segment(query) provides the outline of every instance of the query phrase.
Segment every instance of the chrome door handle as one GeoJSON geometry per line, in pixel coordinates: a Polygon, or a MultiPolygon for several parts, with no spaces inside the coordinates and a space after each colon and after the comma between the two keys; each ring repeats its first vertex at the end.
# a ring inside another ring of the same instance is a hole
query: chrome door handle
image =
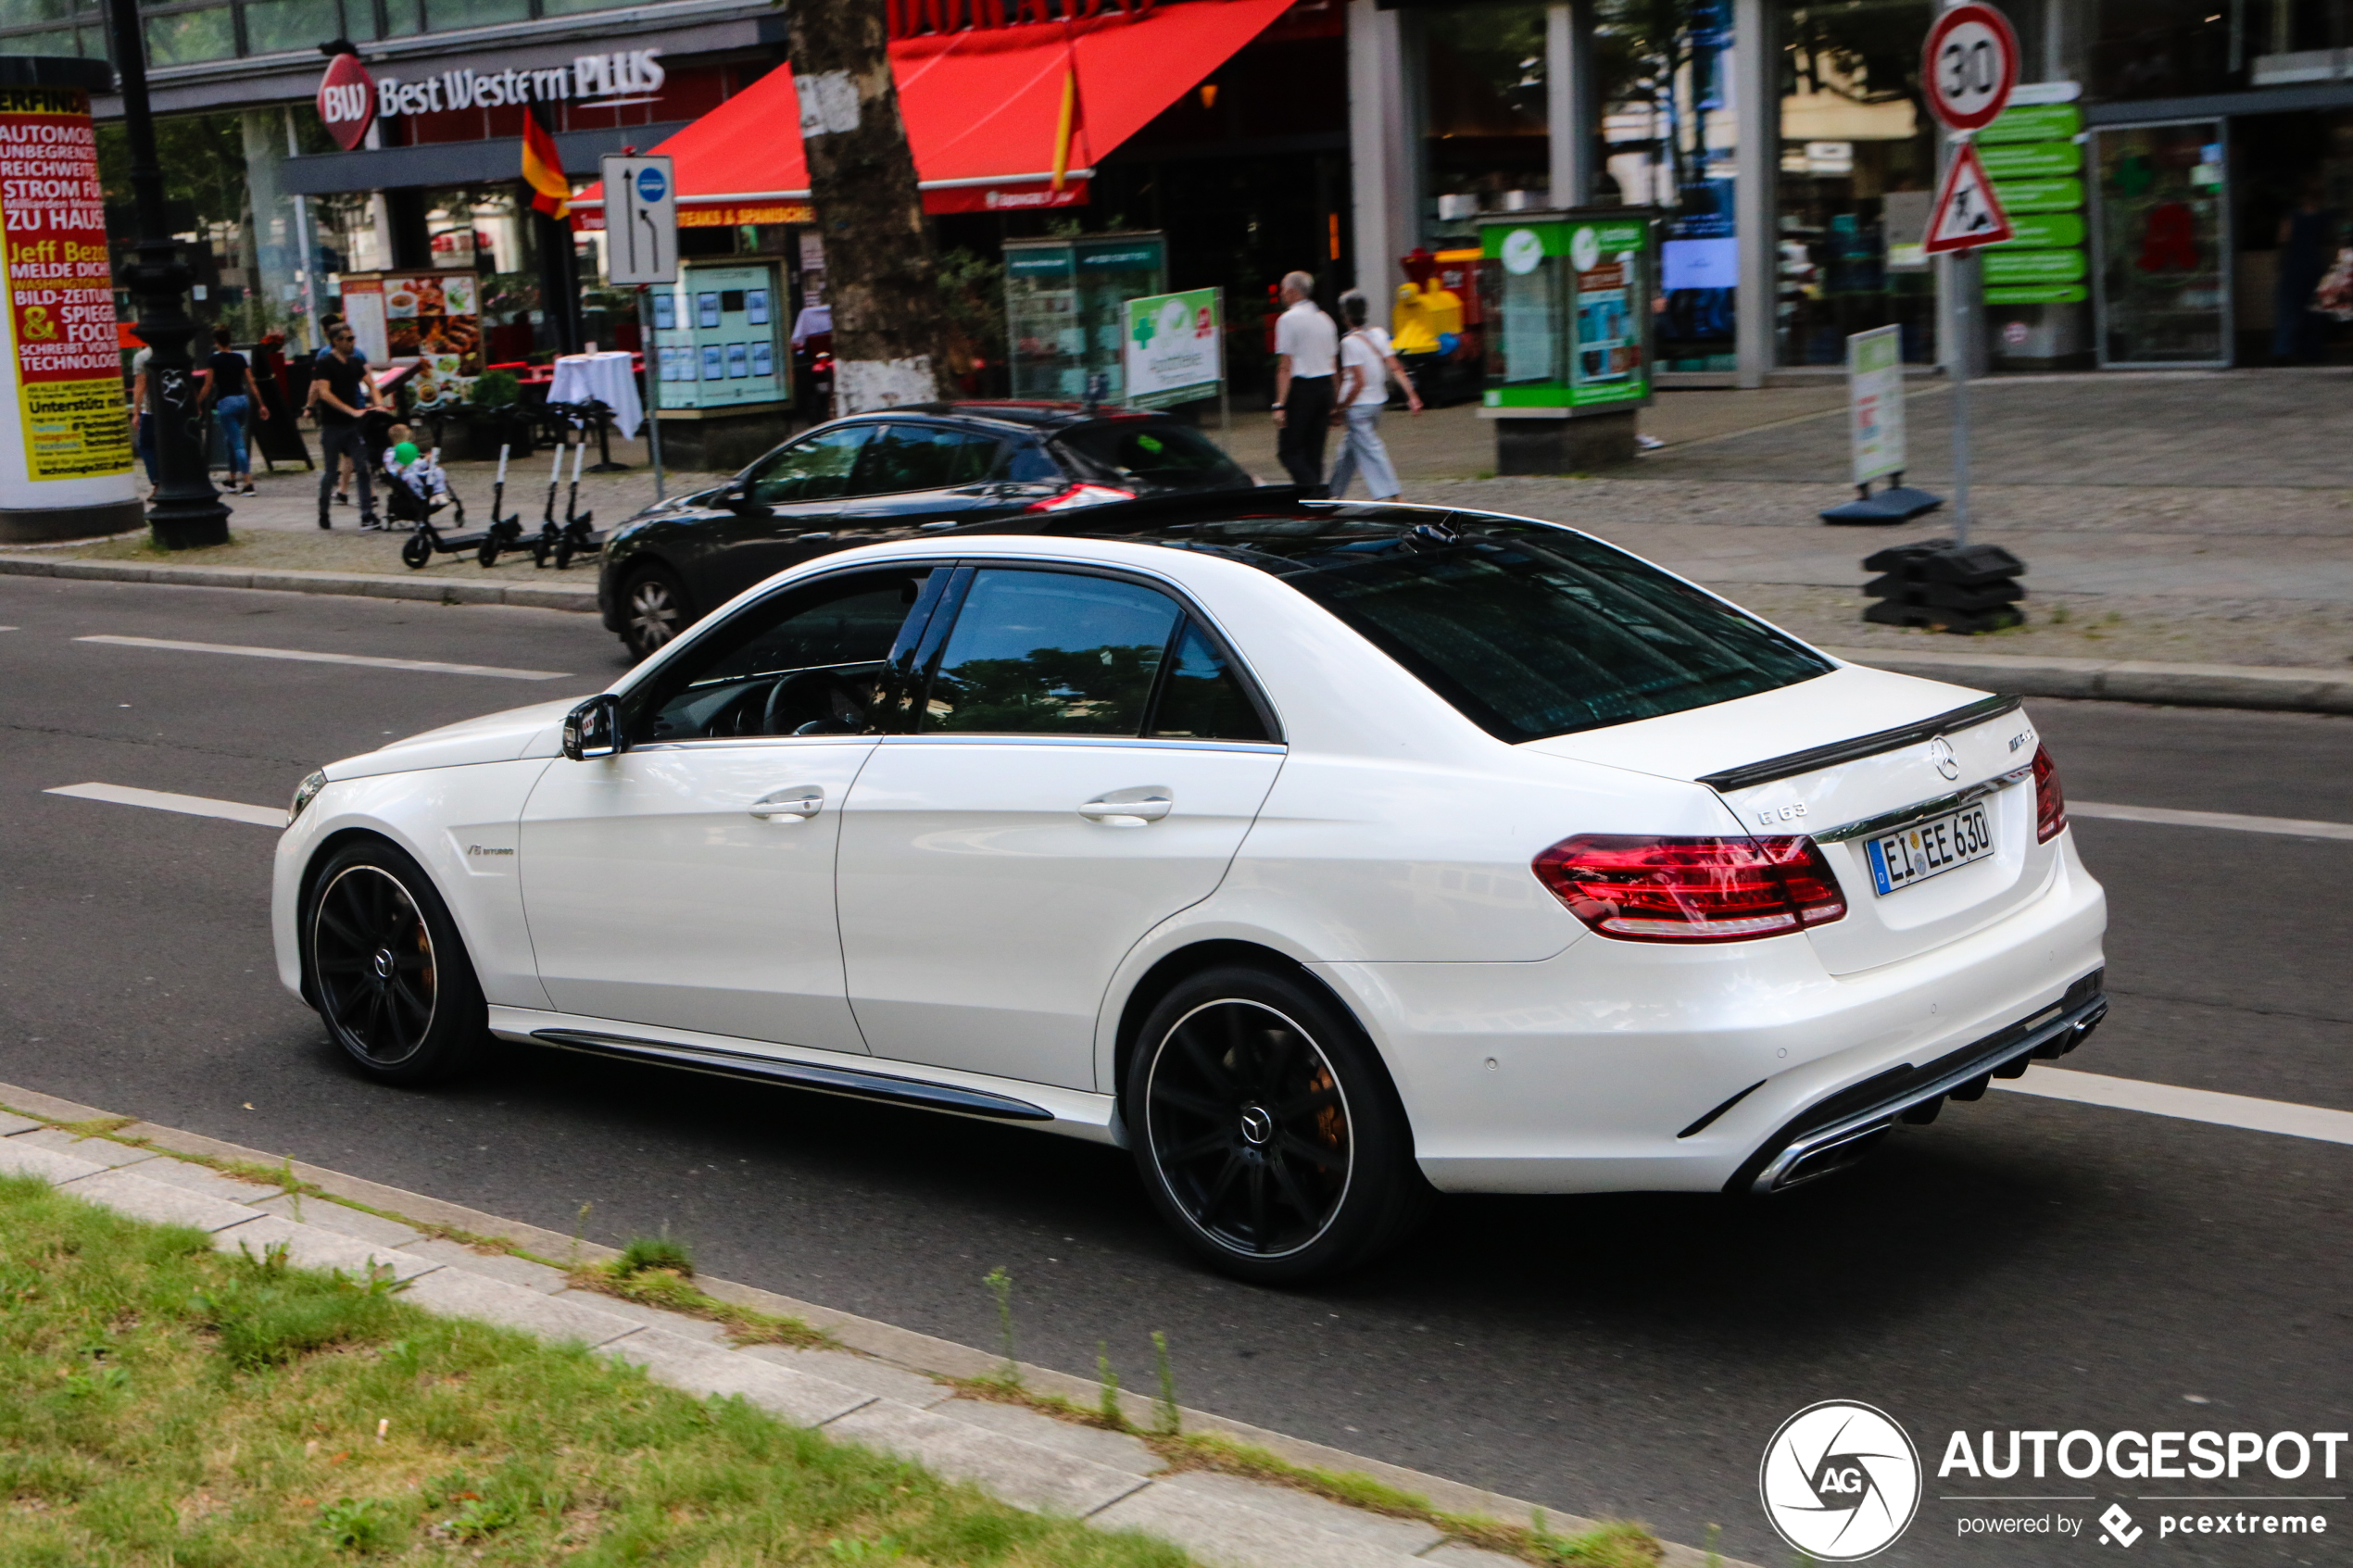
{"type": "Polygon", "coordinates": [[[789,786],[772,792],[753,803],[748,810],[752,817],[764,820],[784,819],[804,821],[817,814],[822,809],[824,795],[821,786],[789,786]]]}
{"type": "Polygon", "coordinates": [[[1078,814],[1091,822],[1113,826],[1139,826],[1166,818],[1174,805],[1166,786],[1145,786],[1137,788],[1109,792],[1077,807],[1078,814]]]}

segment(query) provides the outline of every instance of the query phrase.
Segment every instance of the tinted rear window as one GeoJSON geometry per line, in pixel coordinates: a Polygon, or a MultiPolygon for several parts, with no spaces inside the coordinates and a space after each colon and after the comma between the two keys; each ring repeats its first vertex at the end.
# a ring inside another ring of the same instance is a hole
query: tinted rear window
{"type": "Polygon", "coordinates": [[[1054,442],[1079,471],[1079,477],[1114,484],[1144,495],[1251,487],[1253,481],[1206,435],[1188,426],[1155,420],[1117,420],[1076,427],[1060,434],[1054,442]]]}
{"type": "Polygon", "coordinates": [[[1699,590],[1602,543],[1567,531],[1482,521],[1481,531],[1445,537],[1333,527],[1315,538],[1253,539],[1251,554],[1395,659],[1488,732],[1512,744],[1695,709],[1810,680],[1835,668],[1819,655],[1699,590]]]}

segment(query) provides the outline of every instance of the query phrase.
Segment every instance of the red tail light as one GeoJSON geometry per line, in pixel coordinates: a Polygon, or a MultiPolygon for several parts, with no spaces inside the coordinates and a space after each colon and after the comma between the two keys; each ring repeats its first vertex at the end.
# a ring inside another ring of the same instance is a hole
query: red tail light
{"type": "Polygon", "coordinates": [[[1665,942],[1718,942],[1762,938],[1841,919],[1847,908],[1832,870],[1811,837],[1799,835],[1744,838],[1583,834],[1565,840],[1537,856],[1532,867],[1537,876],[1580,920],[1596,932],[1628,940],[1665,942]]]}
{"type": "Polygon", "coordinates": [[[2067,818],[2063,788],[2054,762],[2045,748],[2039,746],[2032,764],[2035,794],[2038,843],[2046,843],[2067,827],[2067,818]]]}
{"type": "Polygon", "coordinates": [[[1113,486],[1089,483],[1074,483],[1061,492],[1035,502],[1024,508],[1027,512],[1055,511],[1135,498],[1135,492],[1113,486]]]}

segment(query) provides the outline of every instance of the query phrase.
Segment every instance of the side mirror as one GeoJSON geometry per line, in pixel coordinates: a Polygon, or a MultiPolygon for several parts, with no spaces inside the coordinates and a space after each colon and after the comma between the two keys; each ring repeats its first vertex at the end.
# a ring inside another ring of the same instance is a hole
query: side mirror
{"type": "Polygon", "coordinates": [[[749,501],[748,488],[739,484],[728,488],[721,497],[722,504],[729,508],[739,508],[747,505],[749,501]]]}
{"type": "Polygon", "coordinates": [[[599,694],[580,704],[564,718],[560,745],[565,758],[575,760],[616,755],[628,748],[622,734],[619,700],[613,694],[599,694]]]}

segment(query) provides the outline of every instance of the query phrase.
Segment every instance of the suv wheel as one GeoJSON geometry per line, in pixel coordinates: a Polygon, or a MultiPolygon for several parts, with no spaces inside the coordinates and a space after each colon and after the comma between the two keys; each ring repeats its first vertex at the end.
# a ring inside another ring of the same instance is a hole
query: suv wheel
{"type": "Polygon", "coordinates": [[[1388,1075],[1354,1021],[1326,993],[1295,978],[1263,969],[1233,967],[1208,971],[1177,985],[1146,1018],[1129,1068],[1125,1106],[1139,1171],[1156,1206],[1199,1254],[1226,1273],[1264,1285],[1300,1285],[1361,1264],[1403,1239],[1426,1210],[1431,1192],[1413,1161],[1409,1126],[1388,1075]]]}
{"type": "Polygon", "coordinates": [[[623,591],[623,640],[635,659],[643,659],[668,644],[696,618],[683,583],[673,571],[656,563],[637,569],[629,578],[623,591]]]}

